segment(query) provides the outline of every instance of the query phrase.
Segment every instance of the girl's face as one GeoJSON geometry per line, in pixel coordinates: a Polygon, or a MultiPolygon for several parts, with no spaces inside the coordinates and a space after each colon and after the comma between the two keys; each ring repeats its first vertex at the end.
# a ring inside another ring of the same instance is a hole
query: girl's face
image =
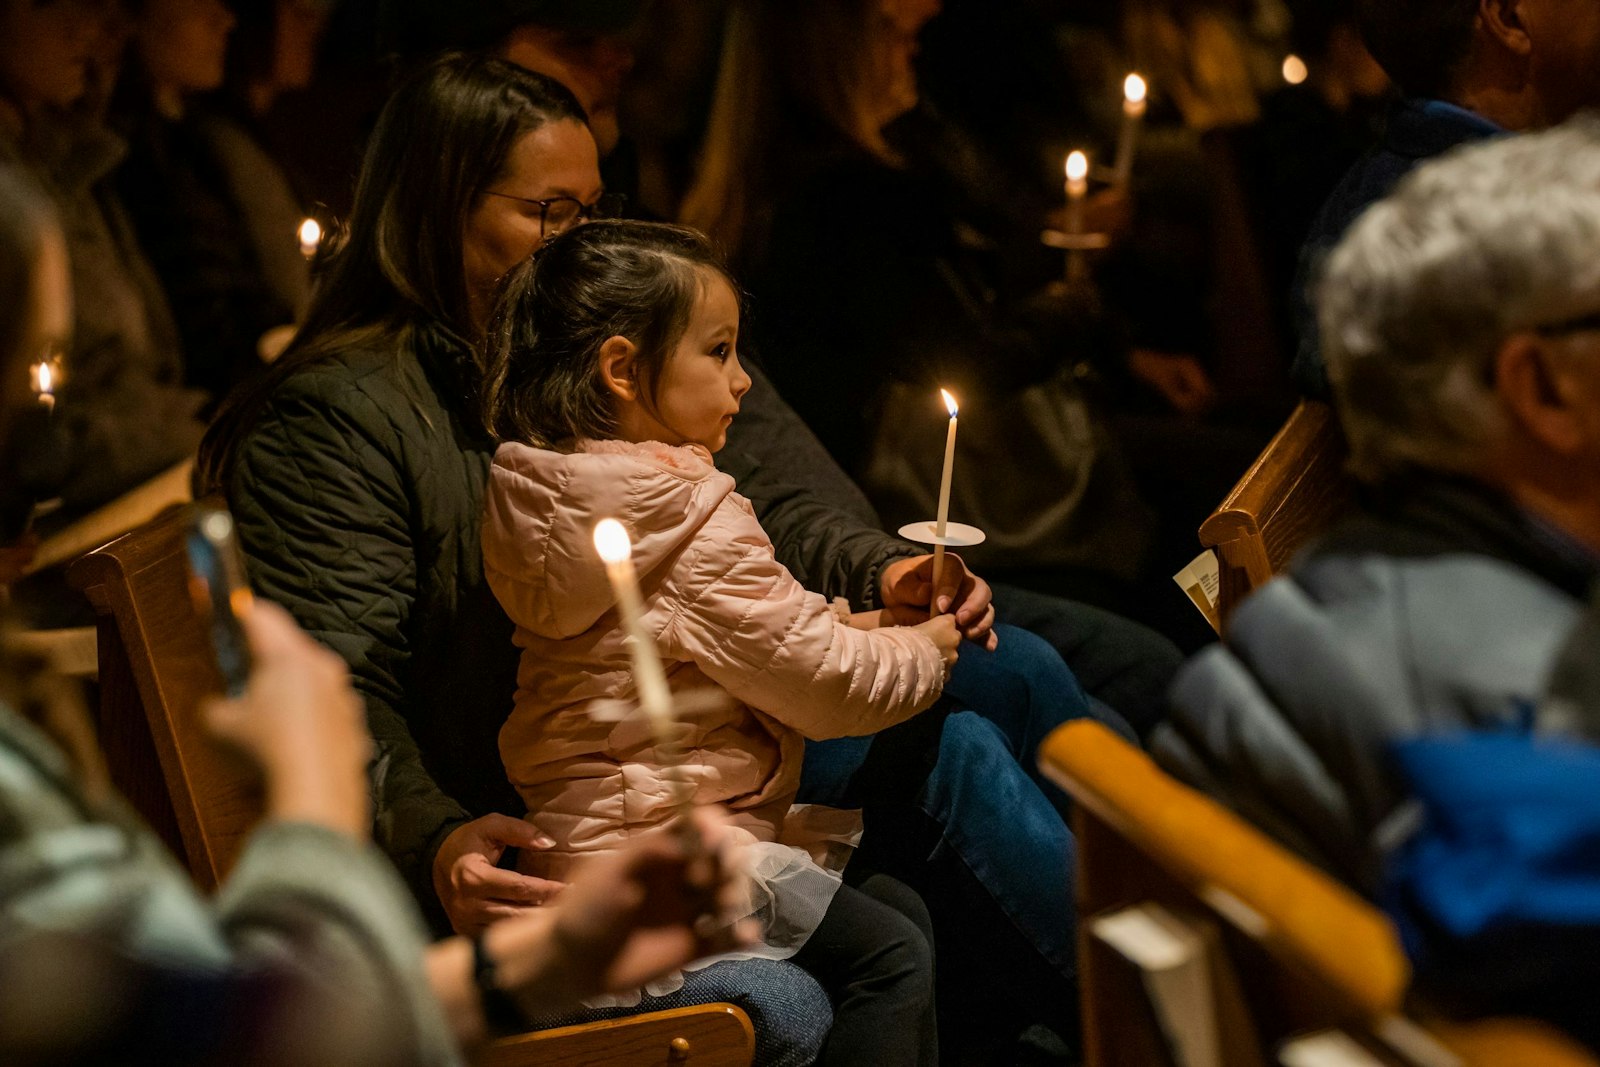
{"type": "Polygon", "coordinates": [[[645,420],[657,424],[648,437],[674,446],[696,442],[715,454],[724,446],[728,429],[752,383],[738,360],[739,302],[733,289],[716,271],[704,270],[700,294],[683,337],[662,368],[655,389],[654,411],[645,420]]]}
{"type": "Polygon", "coordinates": [[[565,120],[545,124],[525,135],[510,151],[504,172],[480,198],[469,215],[463,238],[464,269],[474,308],[487,309],[499,280],[539,248],[545,235],[541,234],[541,210],[535,201],[568,196],[588,205],[597,202],[603,191],[595,142],[584,123],[565,120]]]}
{"type": "Polygon", "coordinates": [[[221,0],[149,0],[138,19],[136,33],[139,51],[152,80],[159,89],[185,94],[212,90],[222,85],[228,37],[235,23],[234,17],[221,0]]]}

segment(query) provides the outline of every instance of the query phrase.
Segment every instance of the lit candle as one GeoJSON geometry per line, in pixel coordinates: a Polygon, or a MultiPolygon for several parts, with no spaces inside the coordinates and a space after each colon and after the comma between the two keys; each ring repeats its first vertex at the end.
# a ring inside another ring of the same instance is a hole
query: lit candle
{"type": "Polygon", "coordinates": [[[944,562],[945,548],[943,541],[947,533],[947,529],[958,421],[958,406],[954,397],[947,390],[941,389],[941,395],[949,414],[949,420],[937,514],[935,533],[938,540],[935,544],[933,558],[933,590],[930,594],[930,617],[937,617],[939,610],[937,604],[937,589],[944,562]]]}
{"type": "Polygon", "coordinates": [[[56,392],[59,387],[61,378],[61,369],[59,359],[47,358],[35,363],[31,369],[32,385],[34,392],[40,403],[48,411],[53,413],[56,400],[56,392]]]}
{"type": "Polygon", "coordinates": [[[1083,151],[1075,150],[1067,158],[1065,166],[1067,206],[1066,229],[1069,234],[1081,234],[1083,230],[1083,206],[1088,190],[1089,158],[1083,151]]]}
{"type": "Polygon", "coordinates": [[[1118,187],[1125,187],[1130,180],[1140,130],[1147,107],[1147,84],[1141,76],[1131,72],[1124,81],[1123,120],[1114,169],[1115,182],[1118,187]]]}
{"type": "Polygon", "coordinates": [[[631,644],[632,669],[640,704],[660,742],[667,745],[673,742],[670,692],[663,667],[656,653],[654,642],[648,636],[643,625],[643,605],[632,560],[631,539],[622,524],[614,519],[605,519],[596,525],[593,536],[596,550],[605,563],[608,578],[618,600],[620,617],[631,644]]]}
{"type": "Polygon", "coordinates": [[[1283,79],[1289,86],[1297,86],[1303,84],[1309,76],[1309,71],[1306,63],[1298,55],[1290,54],[1283,61],[1281,71],[1283,79]]]}
{"type": "Polygon", "coordinates": [[[301,253],[308,260],[313,259],[317,253],[322,236],[322,228],[316,219],[308,217],[304,219],[298,228],[297,235],[301,253]]]}

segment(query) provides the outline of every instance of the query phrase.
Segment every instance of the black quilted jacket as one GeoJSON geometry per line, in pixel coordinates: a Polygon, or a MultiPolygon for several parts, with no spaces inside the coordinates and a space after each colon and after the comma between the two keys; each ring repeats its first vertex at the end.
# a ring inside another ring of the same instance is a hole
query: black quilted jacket
{"type": "MultiPolygon", "coordinates": [[[[301,370],[279,386],[239,449],[227,490],[257,591],[288,608],[306,629],[344,657],[366,702],[378,752],[373,769],[375,833],[437,923],[443,919],[431,883],[432,859],[445,836],[467,819],[494,811],[523,814],[500,765],[495,738],[513,700],[518,652],[512,644],[512,626],[484,581],[480,544],[483,491],[494,447],[471,420],[463,351],[440,338],[424,336],[413,352],[352,351],[301,370]]],[[[808,588],[866,607],[874,602],[879,567],[918,550],[879,532],[869,505],[757,371],[750,371],[757,383],[719,461],[753,503],[782,560],[808,588]]]]}

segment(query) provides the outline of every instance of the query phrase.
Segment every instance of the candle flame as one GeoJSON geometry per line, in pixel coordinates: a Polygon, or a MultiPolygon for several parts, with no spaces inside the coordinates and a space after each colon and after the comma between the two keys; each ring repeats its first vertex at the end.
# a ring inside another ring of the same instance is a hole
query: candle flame
{"type": "Polygon", "coordinates": [[[1287,84],[1294,86],[1302,84],[1307,80],[1309,73],[1307,65],[1298,55],[1290,54],[1284,60],[1282,66],[1282,77],[1287,84]]]}
{"type": "Polygon", "coordinates": [[[1124,85],[1125,98],[1129,103],[1140,104],[1146,99],[1148,88],[1146,81],[1139,74],[1131,73],[1125,78],[1124,85]]]}
{"type": "Polygon", "coordinates": [[[1074,150],[1067,158],[1065,168],[1066,178],[1071,181],[1082,181],[1086,179],[1089,171],[1089,163],[1087,155],[1082,150],[1074,150]]]}
{"type": "Polygon", "coordinates": [[[37,365],[37,393],[47,396],[53,392],[54,383],[52,369],[47,360],[37,365]]]}
{"type": "Polygon", "coordinates": [[[940,393],[951,418],[955,418],[958,413],[958,405],[954,396],[947,390],[941,388],[940,393]]]}
{"type": "Polygon", "coordinates": [[[316,219],[308,217],[302,221],[298,229],[298,238],[302,249],[315,250],[319,245],[322,235],[322,228],[316,219]]]}
{"type": "Polygon", "coordinates": [[[608,518],[603,520],[596,525],[593,536],[596,551],[607,564],[623,563],[631,557],[631,539],[622,524],[616,520],[608,518]]]}

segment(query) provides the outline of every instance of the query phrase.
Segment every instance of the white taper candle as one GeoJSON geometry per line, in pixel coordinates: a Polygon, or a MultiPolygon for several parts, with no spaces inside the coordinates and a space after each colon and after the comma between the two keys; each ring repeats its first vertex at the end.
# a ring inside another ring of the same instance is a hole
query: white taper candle
{"type": "Polygon", "coordinates": [[[938,616],[937,591],[943,567],[945,550],[942,540],[946,535],[953,474],[953,468],[958,422],[958,406],[956,400],[947,390],[941,389],[941,395],[950,414],[937,512],[935,534],[941,540],[935,544],[932,573],[933,588],[930,594],[930,618],[938,616]]]}

